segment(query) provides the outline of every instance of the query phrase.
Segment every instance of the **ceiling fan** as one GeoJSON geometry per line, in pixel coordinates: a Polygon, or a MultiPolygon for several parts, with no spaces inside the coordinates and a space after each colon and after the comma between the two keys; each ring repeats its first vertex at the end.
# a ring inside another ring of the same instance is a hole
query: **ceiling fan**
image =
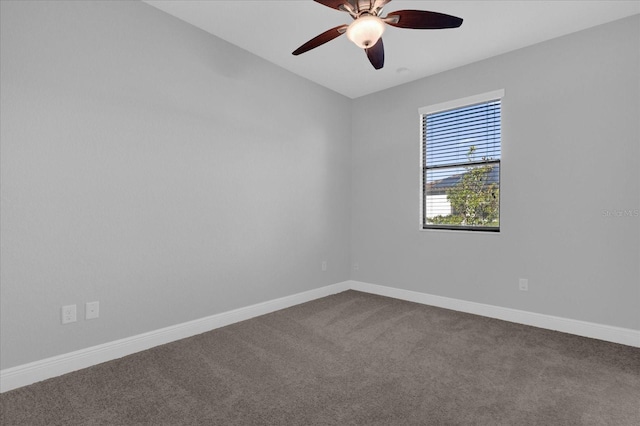
{"type": "Polygon", "coordinates": [[[345,33],[350,40],[360,47],[364,49],[369,60],[375,69],[381,69],[384,64],[384,49],[381,36],[385,29],[385,24],[400,28],[421,29],[433,29],[456,28],[462,24],[464,19],[449,15],[435,12],[416,10],[402,10],[391,12],[386,17],[381,17],[383,7],[392,0],[313,0],[328,7],[348,13],[354,20],[351,24],[338,26],[328,30],[308,41],[291,53],[295,55],[299,55],[330,41],[345,33]]]}

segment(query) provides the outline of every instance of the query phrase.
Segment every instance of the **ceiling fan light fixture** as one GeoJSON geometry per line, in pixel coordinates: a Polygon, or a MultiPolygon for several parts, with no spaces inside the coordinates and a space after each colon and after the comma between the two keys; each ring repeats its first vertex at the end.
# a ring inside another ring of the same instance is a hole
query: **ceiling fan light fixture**
{"type": "Polygon", "coordinates": [[[346,32],[347,37],[359,47],[364,49],[369,48],[375,45],[382,35],[385,29],[385,23],[379,17],[371,15],[366,15],[358,18],[351,23],[347,29],[346,32]]]}
{"type": "Polygon", "coordinates": [[[390,13],[384,18],[379,17],[384,6],[393,0],[316,0],[314,1],[328,7],[347,13],[354,20],[350,25],[345,24],[329,29],[308,41],[292,52],[293,55],[299,55],[322,45],[346,33],[347,37],[359,47],[363,49],[372,66],[377,70],[384,67],[384,45],[381,37],[387,24],[398,28],[421,29],[433,29],[456,28],[462,24],[463,19],[442,13],[419,10],[397,10],[390,13]]]}

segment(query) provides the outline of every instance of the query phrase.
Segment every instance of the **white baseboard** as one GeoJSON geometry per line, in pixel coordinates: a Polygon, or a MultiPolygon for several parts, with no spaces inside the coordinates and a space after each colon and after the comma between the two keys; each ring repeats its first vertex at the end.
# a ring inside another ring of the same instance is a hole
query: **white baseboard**
{"type": "Polygon", "coordinates": [[[112,360],[160,345],[189,337],[231,324],[351,289],[364,292],[503,320],[636,347],[640,347],[640,331],[523,311],[422,293],[356,281],[346,281],[339,283],[226,312],[130,337],[22,365],[6,369],[0,371],[0,393],[94,365],[112,360]]]}
{"type": "Polygon", "coordinates": [[[483,316],[536,327],[612,342],[635,347],[640,347],[640,330],[629,329],[542,314],[467,301],[412,291],[355,281],[348,281],[350,289],[414,302],[483,316]]]}
{"type": "Polygon", "coordinates": [[[6,369],[0,370],[0,393],[50,378],[119,358],[157,346],[206,332],[218,328],[313,300],[350,289],[347,282],[343,282],[316,289],[272,300],[168,327],[68,353],[53,357],[6,369]]]}

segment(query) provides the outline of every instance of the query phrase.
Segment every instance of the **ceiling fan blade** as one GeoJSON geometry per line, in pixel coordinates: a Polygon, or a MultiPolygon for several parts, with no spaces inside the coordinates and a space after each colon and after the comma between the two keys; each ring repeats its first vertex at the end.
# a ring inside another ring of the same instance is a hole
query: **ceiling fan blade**
{"type": "Polygon", "coordinates": [[[345,32],[348,25],[341,25],[326,31],[303,44],[299,48],[292,52],[293,55],[299,55],[317,47],[334,39],[341,35],[345,32]]]}
{"type": "Polygon", "coordinates": [[[324,5],[331,8],[335,9],[340,10],[340,6],[349,2],[346,0],[313,0],[316,2],[324,5]]]}
{"type": "Polygon", "coordinates": [[[366,53],[369,60],[375,69],[381,69],[384,65],[384,48],[382,39],[380,38],[376,44],[373,47],[364,49],[366,53]]]}
{"type": "Polygon", "coordinates": [[[401,10],[391,12],[383,19],[386,23],[395,27],[417,29],[432,29],[455,28],[460,27],[463,21],[462,18],[436,12],[416,10],[401,10]]]}

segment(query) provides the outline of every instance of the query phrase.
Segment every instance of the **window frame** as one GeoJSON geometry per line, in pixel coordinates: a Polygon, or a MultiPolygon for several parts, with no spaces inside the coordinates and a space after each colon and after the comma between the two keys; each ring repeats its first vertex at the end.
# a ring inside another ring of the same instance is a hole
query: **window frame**
{"type": "MultiPolygon", "coordinates": [[[[505,92],[504,88],[492,91],[444,102],[418,108],[420,144],[420,231],[471,231],[475,233],[480,233],[499,234],[501,230],[501,224],[496,227],[478,226],[434,225],[429,225],[425,223],[426,205],[427,201],[426,197],[425,188],[426,157],[425,153],[426,145],[423,122],[425,115],[437,113],[471,106],[497,100],[501,100],[500,110],[501,114],[500,121],[501,126],[500,131],[500,148],[502,152],[503,141],[502,134],[502,102],[505,92]]],[[[502,182],[501,171],[502,154],[501,152],[500,159],[492,162],[499,165],[499,176],[498,180],[500,187],[502,182]]],[[[502,223],[501,198],[502,192],[500,190],[498,202],[499,207],[500,223],[502,223]]]]}

